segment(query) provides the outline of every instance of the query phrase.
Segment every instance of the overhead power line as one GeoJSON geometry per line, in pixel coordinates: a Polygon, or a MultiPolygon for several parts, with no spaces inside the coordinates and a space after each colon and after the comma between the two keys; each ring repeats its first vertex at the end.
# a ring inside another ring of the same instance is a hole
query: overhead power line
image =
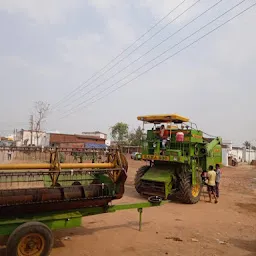
{"type": "MultiPolygon", "coordinates": [[[[91,84],[87,85],[85,84],[88,82],[112,63],[121,56],[128,50],[133,46],[141,39],[146,35],[164,20],[172,13],[182,5],[186,0],[184,0],[174,8],[171,10],[162,18],[150,28],[142,35],[137,39],[129,46],[125,49],[119,54],[109,62],[102,68],[98,71],[96,72],[84,82],[74,90],[70,93],[68,94],[62,99],[55,104],[53,105],[52,109],[56,108],[57,107],[64,101],[68,100],[73,97],[74,94],[84,88],[88,87],[91,84]]],[[[161,31],[169,25],[171,23],[169,23],[163,27],[159,32],[161,31]]],[[[156,33],[149,39],[147,41],[153,38],[157,33],[156,33]]],[[[134,49],[133,52],[139,48],[140,48],[140,46],[134,49]]],[[[97,80],[100,76],[95,79],[97,80]]],[[[104,72],[101,76],[104,74],[105,74],[104,72]]]]}
{"type": "MultiPolygon", "coordinates": [[[[141,59],[145,56],[168,40],[181,31],[189,25],[194,22],[199,18],[212,9],[224,0],[219,0],[219,1],[197,16],[182,27],[173,33],[156,45],[152,47],[152,48],[142,55],[133,61],[131,62],[123,68],[115,73],[110,77],[97,85],[90,90],[80,95],[75,101],[76,101],[83,98],[88,94],[99,87],[107,82],[114,77],[122,72],[135,63],[141,59]]],[[[183,12],[174,19],[173,21],[182,15],[196,4],[193,4],[193,5],[189,7],[183,12]]],[[[71,103],[66,105],[65,104],[64,108],[69,106],[73,104],[71,103]]]]}
{"type": "MultiPolygon", "coordinates": [[[[150,63],[154,61],[166,53],[171,49],[182,43],[182,42],[186,40],[200,31],[204,28],[212,23],[232,10],[247,0],[243,0],[222,14],[197,30],[188,36],[183,39],[179,42],[156,57],[143,65],[126,76],[120,80],[108,87],[104,90],[98,93],[89,99],[82,102],[73,108],[68,111],[62,118],[69,116],[72,112],[70,114],[69,112],[76,109],[80,106],[87,102],[96,97],[100,94],[106,91],[110,88],[127,78],[129,76],[146,66],[150,63]]],[[[221,27],[233,19],[240,15],[247,10],[253,7],[256,3],[255,3],[248,8],[236,15],[232,18],[228,20],[209,32],[205,34],[188,45],[184,47],[180,50],[171,55],[162,61],[159,62],[152,67],[143,72],[132,79],[111,91],[104,96],[97,99],[90,104],[90,103],[82,107],[83,108],[92,104],[101,99],[120,88],[133,81],[144,74],[148,72],[162,63],[178,54],[179,53],[191,46],[205,37],[221,27]]]]}

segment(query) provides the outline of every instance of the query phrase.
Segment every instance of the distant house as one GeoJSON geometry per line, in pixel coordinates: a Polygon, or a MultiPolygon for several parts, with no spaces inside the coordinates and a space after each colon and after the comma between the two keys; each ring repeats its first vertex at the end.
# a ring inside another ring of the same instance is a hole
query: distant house
{"type": "Polygon", "coordinates": [[[107,134],[97,131],[93,132],[82,132],[83,135],[94,137],[98,137],[102,139],[106,139],[105,140],[107,139],[107,134]]]}
{"type": "Polygon", "coordinates": [[[256,151],[252,149],[247,149],[243,146],[234,146],[232,143],[232,141],[223,141],[222,146],[222,164],[225,166],[231,165],[232,159],[236,159],[237,162],[251,162],[252,160],[256,160],[256,151]]]}
{"type": "Polygon", "coordinates": [[[49,147],[72,148],[105,148],[106,146],[105,144],[106,138],[105,134],[101,133],[97,133],[89,135],[79,134],[64,134],[57,132],[48,132],[50,133],[42,132],[38,132],[27,130],[22,129],[21,131],[17,132],[16,137],[16,146],[28,146],[45,147],[49,147]]]}
{"type": "Polygon", "coordinates": [[[8,141],[8,138],[6,137],[0,137],[0,141],[8,141]]]}
{"type": "Polygon", "coordinates": [[[53,147],[57,146],[61,148],[105,148],[105,138],[103,138],[95,136],[89,136],[82,134],[83,135],[75,134],[67,134],[51,133],[49,138],[50,146],[53,147]]]}
{"type": "Polygon", "coordinates": [[[23,146],[30,146],[47,147],[49,144],[49,135],[45,132],[41,131],[37,132],[35,131],[31,132],[30,130],[26,130],[22,129],[23,130],[18,131],[16,135],[16,145],[23,146]]]}

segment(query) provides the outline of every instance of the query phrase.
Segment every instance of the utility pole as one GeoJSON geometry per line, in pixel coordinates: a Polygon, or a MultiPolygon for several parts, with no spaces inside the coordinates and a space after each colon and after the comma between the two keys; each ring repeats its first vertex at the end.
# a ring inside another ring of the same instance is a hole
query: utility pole
{"type": "Polygon", "coordinates": [[[30,123],[31,135],[30,146],[32,147],[33,133],[33,115],[31,115],[30,118],[30,123]]]}

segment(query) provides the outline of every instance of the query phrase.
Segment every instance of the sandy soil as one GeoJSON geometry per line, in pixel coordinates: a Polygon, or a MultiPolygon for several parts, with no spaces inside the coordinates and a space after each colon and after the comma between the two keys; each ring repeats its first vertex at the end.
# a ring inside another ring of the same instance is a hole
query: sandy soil
{"type": "MultiPolygon", "coordinates": [[[[115,256],[119,255],[126,256],[134,255],[149,256],[167,255],[176,256],[188,256],[199,255],[216,256],[220,255],[235,256],[252,256],[256,254],[256,169],[247,165],[242,165],[238,167],[223,168],[223,177],[221,181],[220,199],[218,204],[212,204],[205,202],[209,199],[203,196],[198,204],[192,205],[186,205],[174,203],[168,203],[160,207],[144,209],[143,216],[143,225],[141,233],[138,230],[138,214],[136,210],[129,210],[95,216],[87,217],[83,219],[83,227],[69,230],[55,232],[55,245],[50,256],[68,256],[72,255],[81,256],[89,256],[108,255],[115,256]]],[[[143,201],[144,199],[139,197],[133,187],[133,179],[136,169],[144,162],[136,161],[129,161],[129,177],[127,182],[125,196],[120,200],[114,203],[127,203],[143,201]]],[[[1,250],[0,255],[4,255],[4,249],[1,250]]]]}

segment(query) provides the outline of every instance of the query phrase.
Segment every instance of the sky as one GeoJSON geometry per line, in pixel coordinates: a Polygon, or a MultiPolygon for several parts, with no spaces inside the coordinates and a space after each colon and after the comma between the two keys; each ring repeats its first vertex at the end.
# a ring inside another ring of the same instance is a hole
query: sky
{"type": "Polygon", "coordinates": [[[256,93],[255,78],[256,56],[256,30],[252,28],[256,22],[256,7],[252,8],[187,48],[182,49],[232,17],[256,2],[255,0],[245,0],[234,9],[218,19],[215,19],[242,0],[173,0],[129,0],[44,0],[0,0],[0,70],[1,93],[0,110],[0,134],[7,135],[15,129],[29,128],[29,116],[34,113],[35,101],[42,101],[50,105],[50,111],[42,127],[47,131],[58,131],[68,133],[78,133],[97,130],[108,133],[111,126],[118,122],[128,123],[131,130],[141,124],[136,118],[140,115],[175,113],[188,117],[203,131],[238,144],[256,139],[255,97],[256,93]],[[181,28],[216,3],[215,7],[183,29],[181,28]],[[146,73],[139,75],[168,57],[173,56],[146,73]],[[216,20],[196,33],[199,28],[214,20],[216,20]],[[161,22],[147,33],[145,33],[165,16],[161,22]]]}

